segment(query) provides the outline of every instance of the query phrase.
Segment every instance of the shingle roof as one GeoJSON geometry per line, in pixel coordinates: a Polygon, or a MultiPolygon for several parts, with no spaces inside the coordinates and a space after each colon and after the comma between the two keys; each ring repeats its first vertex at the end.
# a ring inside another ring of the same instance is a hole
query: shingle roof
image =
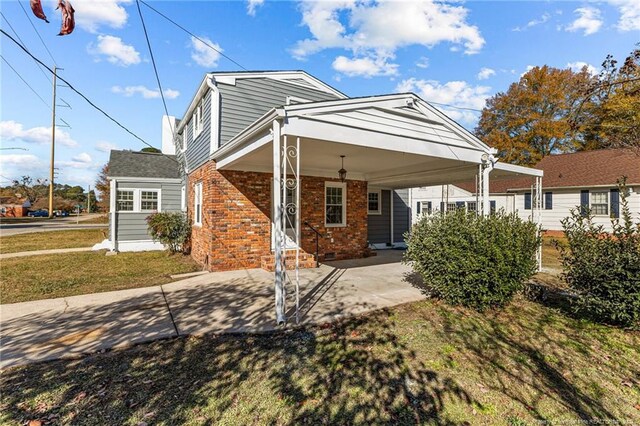
{"type": "MultiPolygon", "coordinates": [[[[616,185],[617,179],[623,176],[627,176],[627,185],[640,185],[640,152],[627,149],[608,149],[604,150],[584,151],[575,153],[554,155],[543,158],[534,168],[544,170],[543,188],[580,187],[587,187],[609,185],[616,185]]],[[[509,190],[530,188],[533,179],[527,178],[504,180],[490,180],[490,193],[504,193],[509,190]]],[[[475,182],[466,182],[455,185],[471,192],[475,192],[475,182]]]]}
{"type": "Polygon", "coordinates": [[[129,177],[152,178],[170,178],[179,179],[181,176],[178,162],[175,156],[156,153],[152,153],[128,151],[122,151],[112,150],[110,154],[108,177],[129,177]]]}

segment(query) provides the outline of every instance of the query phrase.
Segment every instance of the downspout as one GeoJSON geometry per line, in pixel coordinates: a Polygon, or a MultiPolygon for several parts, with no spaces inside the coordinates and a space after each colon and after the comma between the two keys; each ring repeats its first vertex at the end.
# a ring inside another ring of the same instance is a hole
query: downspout
{"type": "Polygon", "coordinates": [[[111,243],[111,251],[116,253],[118,249],[117,242],[117,234],[116,230],[117,226],[116,200],[117,183],[116,179],[111,179],[110,184],[110,201],[111,223],[111,233],[110,237],[111,243]]]}
{"type": "Polygon", "coordinates": [[[215,82],[214,78],[210,73],[206,81],[207,85],[212,90],[211,102],[210,125],[210,154],[212,154],[220,147],[220,143],[219,132],[221,119],[220,114],[220,92],[215,82]]]}

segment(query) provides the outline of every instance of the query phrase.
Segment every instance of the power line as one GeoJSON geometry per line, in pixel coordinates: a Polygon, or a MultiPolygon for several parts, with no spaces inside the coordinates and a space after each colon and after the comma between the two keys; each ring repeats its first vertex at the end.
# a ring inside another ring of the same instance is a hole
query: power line
{"type": "MultiPolygon", "coordinates": [[[[68,87],[82,98],[93,107],[114,123],[119,127],[147,146],[155,149],[155,147],[147,142],[139,136],[134,133],[114,118],[101,108],[99,107],[85,95],[77,89],[68,81],[62,77],[58,76],[57,78],[64,82],[68,87]]],[[[0,32],[12,41],[33,59],[43,66],[53,74],[53,70],[32,54],[3,29],[0,28],[0,32]]],[[[174,161],[178,162],[174,158],[164,155],[174,161]]]]}
{"type": "MultiPolygon", "coordinates": [[[[140,7],[139,1],[136,0],[137,9],[140,17],[144,33],[149,51],[155,75],[163,104],[166,116],[169,116],[168,110],[164,94],[156,64],[151,46],[146,27],[142,13],[140,7]]],[[[173,126],[169,126],[172,130],[173,133],[173,126]]]]}
{"type": "Polygon", "coordinates": [[[225,54],[220,50],[216,48],[208,42],[199,37],[187,29],[170,18],[147,3],[143,0],[138,0],[143,4],[167,20],[185,32],[204,44],[216,52],[236,65],[244,71],[248,71],[248,69],[243,66],[229,56],[225,54]]]}
{"type": "Polygon", "coordinates": [[[7,60],[4,56],[0,54],[0,57],[15,73],[24,83],[24,84],[28,86],[35,95],[44,103],[47,108],[51,110],[51,107],[37,92],[20,74],[7,60]]]}
{"type": "MultiPolygon", "coordinates": [[[[12,31],[21,43],[26,46],[24,42],[17,33],[15,29],[13,27],[10,22],[0,10],[0,14],[2,17],[6,22],[12,31]]],[[[48,83],[52,83],[52,82],[51,78],[47,75],[39,64],[37,64],[38,68],[43,75],[50,82],[48,83]]]]}
{"type": "Polygon", "coordinates": [[[51,58],[55,66],[57,63],[47,46],[41,36],[39,32],[35,26],[31,18],[22,4],[20,0],[18,0],[18,4],[19,4],[30,23],[37,35],[40,40],[51,58]]]}

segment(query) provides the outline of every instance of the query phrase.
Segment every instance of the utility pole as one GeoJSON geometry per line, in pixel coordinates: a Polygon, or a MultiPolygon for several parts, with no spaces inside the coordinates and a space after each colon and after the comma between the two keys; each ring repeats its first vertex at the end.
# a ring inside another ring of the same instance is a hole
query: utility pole
{"type": "Polygon", "coordinates": [[[52,128],[51,151],[50,176],[49,197],[49,218],[53,218],[53,207],[54,185],[54,169],[55,147],[56,108],[56,91],[57,69],[58,69],[54,64],[53,71],[53,91],[52,114],[52,128]]]}

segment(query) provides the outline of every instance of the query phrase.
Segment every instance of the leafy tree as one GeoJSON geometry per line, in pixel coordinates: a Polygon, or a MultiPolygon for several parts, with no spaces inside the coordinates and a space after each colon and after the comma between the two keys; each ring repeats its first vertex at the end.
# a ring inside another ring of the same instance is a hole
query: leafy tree
{"type": "Polygon", "coordinates": [[[146,148],[142,148],[140,152],[153,153],[161,153],[161,150],[157,148],[153,147],[144,147],[146,148]]]}
{"type": "Polygon", "coordinates": [[[533,165],[546,156],[557,153],[570,152],[584,145],[580,134],[572,124],[572,114],[579,106],[585,104],[584,97],[585,89],[594,80],[585,67],[579,73],[568,69],[559,69],[546,66],[535,67],[523,75],[518,82],[511,84],[507,92],[500,92],[488,100],[475,131],[476,135],[490,145],[498,149],[500,157],[506,162],[527,165],[533,165]]]}
{"type": "Polygon", "coordinates": [[[108,210],[109,199],[110,191],[110,184],[108,178],[109,166],[107,162],[101,169],[98,175],[97,179],[95,183],[95,188],[98,192],[100,200],[100,207],[104,210],[108,210]]]}
{"type": "Polygon", "coordinates": [[[27,198],[33,206],[39,199],[48,197],[48,179],[34,179],[31,177],[26,175],[12,182],[12,187],[16,194],[20,194],[18,198],[27,198]]]}

